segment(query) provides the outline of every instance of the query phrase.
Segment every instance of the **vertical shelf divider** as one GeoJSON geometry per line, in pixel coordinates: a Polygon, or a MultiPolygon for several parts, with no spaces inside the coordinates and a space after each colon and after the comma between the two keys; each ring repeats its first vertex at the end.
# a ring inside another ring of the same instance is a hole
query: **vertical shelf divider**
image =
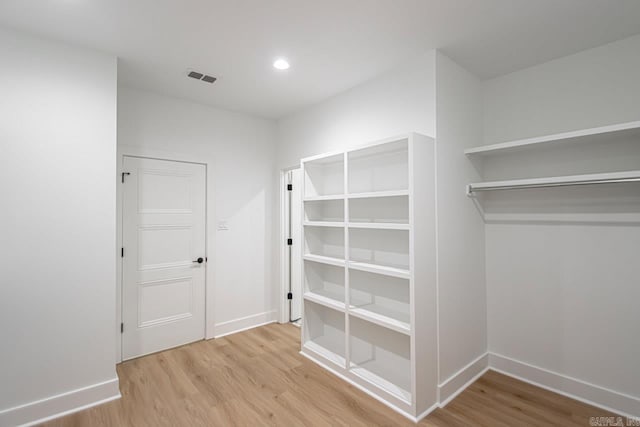
{"type": "MultiPolygon", "coordinates": [[[[348,197],[345,197],[344,204],[344,242],[345,266],[344,271],[345,277],[344,281],[345,285],[345,351],[346,369],[348,372],[351,368],[351,357],[350,328],[350,297],[349,274],[349,230],[348,226],[349,212],[349,202],[348,197]]],[[[344,192],[346,196],[349,192],[349,170],[348,153],[344,152],[344,192]]]]}

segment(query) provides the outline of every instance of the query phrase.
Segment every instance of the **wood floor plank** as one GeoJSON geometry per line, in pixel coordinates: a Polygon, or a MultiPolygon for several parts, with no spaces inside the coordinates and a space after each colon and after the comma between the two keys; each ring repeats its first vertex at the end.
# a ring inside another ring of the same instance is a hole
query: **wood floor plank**
{"type": "MultiPolygon", "coordinates": [[[[42,426],[63,427],[130,426],[134,427],[189,426],[415,426],[412,422],[300,355],[299,329],[291,325],[272,324],[217,339],[199,342],[125,362],[117,366],[122,399],[47,422],[42,426]]],[[[495,372],[489,371],[444,408],[436,410],[418,424],[423,427],[514,426],[589,426],[589,416],[614,416],[607,412],[495,372]]]]}

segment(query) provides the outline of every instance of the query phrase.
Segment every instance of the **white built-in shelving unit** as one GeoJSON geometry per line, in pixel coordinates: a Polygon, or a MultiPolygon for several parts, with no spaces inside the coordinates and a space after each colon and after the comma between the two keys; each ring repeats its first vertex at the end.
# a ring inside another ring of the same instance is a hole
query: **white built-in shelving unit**
{"type": "Polygon", "coordinates": [[[437,400],[436,300],[435,176],[434,139],[416,134],[411,134],[371,144],[361,148],[303,159],[303,245],[304,309],[302,335],[302,353],[415,421],[433,408],[437,400]]]}

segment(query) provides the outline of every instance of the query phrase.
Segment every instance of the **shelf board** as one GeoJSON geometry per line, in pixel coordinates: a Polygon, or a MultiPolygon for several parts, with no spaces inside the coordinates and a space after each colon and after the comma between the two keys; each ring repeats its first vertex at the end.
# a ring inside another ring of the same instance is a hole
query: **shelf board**
{"type": "Polygon", "coordinates": [[[318,255],[310,254],[306,254],[302,256],[304,260],[311,261],[324,264],[332,265],[340,267],[345,267],[345,260],[336,258],[318,255]]]}
{"type": "Polygon", "coordinates": [[[351,269],[384,275],[406,279],[410,279],[411,275],[410,271],[407,269],[403,269],[361,262],[350,261],[347,266],[351,269]]]}
{"type": "Polygon", "coordinates": [[[315,341],[310,340],[304,343],[303,349],[319,355],[325,359],[330,361],[335,364],[344,368],[346,365],[346,361],[344,357],[328,349],[319,343],[315,341]]]}
{"type": "Polygon", "coordinates": [[[341,194],[337,195],[326,195],[312,196],[304,197],[303,200],[304,202],[311,201],[320,201],[339,200],[343,200],[345,197],[345,195],[341,194]]]}
{"type": "Polygon", "coordinates": [[[337,299],[338,295],[333,293],[321,290],[316,290],[307,292],[303,294],[304,299],[324,306],[341,312],[345,312],[345,306],[344,302],[337,299]]]}
{"type": "Polygon", "coordinates": [[[307,167],[310,163],[311,166],[322,165],[327,165],[343,163],[344,161],[344,151],[336,151],[308,157],[301,159],[301,163],[304,163],[307,167]]]}
{"type": "Polygon", "coordinates": [[[597,183],[612,183],[619,182],[640,181],[640,170],[635,171],[615,172],[579,175],[535,178],[473,183],[468,185],[467,193],[469,194],[475,191],[484,191],[502,189],[512,189],[560,186],[592,184],[597,183]]]}
{"type": "Polygon", "coordinates": [[[409,192],[408,190],[391,190],[389,191],[379,191],[373,192],[355,193],[349,194],[346,196],[348,199],[367,198],[391,197],[402,196],[408,196],[409,192]]]}
{"type": "Polygon", "coordinates": [[[411,330],[409,322],[404,322],[395,318],[380,313],[385,311],[390,314],[391,310],[385,308],[378,305],[376,305],[376,312],[366,308],[368,307],[372,308],[370,304],[369,306],[352,306],[349,310],[349,314],[364,320],[406,335],[410,335],[411,330]]]}
{"type": "Polygon", "coordinates": [[[617,137],[640,136],[640,121],[624,123],[562,133],[507,142],[481,146],[467,149],[463,152],[467,155],[484,155],[496,153],[504,153],[529,148],[535,148],[543,146],[551,146],[556,144],[588,142],[597,139],[602,139],[605,137],[617,137]]]}
{"type": "Polygon", "coordinates": [[[410,225],[406,223],[381,223],[383,222],[377,223],[373,222],[369,223],[361,222],[349,222],[348,225],[349,228],[372,229],[398,230],[410,230],[410,225]]]}
{"type": "Polygon", "coordinates": [[[306,221],[302,224],[305,226],[316,227],[336,227],[340,228],[345,226],[344,222],[322,221],[306,221]]]}
{"type": "Polygon", "coordinates": [[[403,136],[405,137],[394,138],[390,140],[387,140],[382,143],[379,142],[374,144],[347,150],[350,162],[351,160],[375,156],[399,153],[406,153],[408,158],[408,150],[409,136],[403,136]]]}
{"type": "Polygon", "coordinates": [[[361,365],[352,364],[351,371],[352,373],[377,387],[411,405],[411,393],[404,388],[385,379],[372,372],[366,368],[367,364],[366,363],[361,365]]]}

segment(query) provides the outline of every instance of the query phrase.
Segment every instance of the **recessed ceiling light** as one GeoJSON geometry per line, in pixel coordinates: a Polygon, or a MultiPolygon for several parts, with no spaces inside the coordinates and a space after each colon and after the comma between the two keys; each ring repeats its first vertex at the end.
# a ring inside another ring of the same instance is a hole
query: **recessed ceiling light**
{"type": "Polygon", "coordinates": [[[290,64],[289,63],[286,59],[282,58],[278,58],[280,59],[276,59],[273,64],[273,67],[279,70],[286,70],[290,68],[290,64]]]}

